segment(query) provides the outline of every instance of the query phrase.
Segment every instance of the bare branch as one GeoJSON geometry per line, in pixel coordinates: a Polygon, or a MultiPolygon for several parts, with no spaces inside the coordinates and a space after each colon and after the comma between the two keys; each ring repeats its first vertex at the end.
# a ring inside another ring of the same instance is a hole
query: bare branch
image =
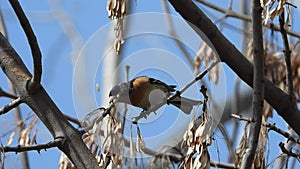
{"type": "MultiPolygon", "coordinates": [[[[168,156],[171,161],[177,163],[183,160],[183,158],[181,154],[171,153],[164,153],[158,152],[149,148],[146,147],[142,149],[144,153],[154,157],[167,156],[168,156]]],[[[213,166],[218,167],[230,169],[236,169],[235,165],[233,164],[224,163],[215,161],[214,160],[210,160],[210,164],[213,166]]],[[[130,147],[130,141],[125,138],[124,139],[125,146],[130,147]]],[[[136,146],[134,142],[133,144],[134,148],[136,146]]]]}
{"type": "Polygon", "coordinates": [[[16,99],[11,101],[11,102],[0,109],[0,115],[7,113],[7,112],[16,107],[23,102],[21,98],[20,97],[16,99]]]}
{"type": "MultiPolygon", "coordinates": [[[[126,119],[128,108],[128,106],[125,102],[124,107],[123,115],[122,124],[122,132],[120,133],[124,134],[126,119]]],[[[130,66],[128,65],[127,64],[125,70],[126,82],[130,81],[129,80],[129,74],[130,66]]]]}
{"type": "Polygon", "coordinates": [[[265,91],[264,90],[264,53],[263,42],[262,23],[262,19],[261,15],[262,13],[262,9],[260,1],[252,0],[252,19],[253,41],[253,62],[254,66],[253,85],[253,89],[254,91],[253,96],[253,100],[252,104],[253,108],[252,114],[252,118],[254,122],[250,125],[249,137],[249,141],[244,155],[241,164],[241,169],[245,169],[252,168],[253,163],[259,139],[260,132],[262,121],[263,110],[264,96],[265,91]]]}
{"type": "Polygon", "coordinates": [[[232,169],[236,169],[238,168],[234,165],[236,164],[225,163],[219,162],[212,160],[210,160],[210,165],[216,167],[217,168],[232,169]]]}
{"type": "Polygon", "coordinates": [[[0,151],[1,150],[4,152],[17,152],[15,153],[30,151],[38,151],[36,152],[40,153],[40,151],[44,149],[45,151],[50,148],[57,147],[61,145],[65,142],[65,140],[61,138],[58,138],[50,142],[45,144],[41,144],[30,146],[20,146],[20,145],[13,147],[6,146],[4,147],[0,147],[0,151]]]}
{"type": "Polygon", "coordinates": [[[300,144],[300,138],[298,137],[296,137],[290,134],[290,133],[283,130],[275,126],[275,124],[272,124],[268,123],[264,125],[268,128],[268,131],[272,130],[278,133],[287,138],[288,141],[292,141],[296,143],[300,144]]]}
{"type": "Polygon", "coordinates": [[[253,122],[253,120],[249,118],[245,117],[241,115],[233,114],[231,114],[230,117],[238,119],[244,121],[251,123],[253,122]]]}
{"type": "MultiPolygon", "coordinates": [[[[22,118],[20,110],[21,109],[17,106],[13,111],[14,112],[14,116],[15,120],[18,125],[16,127],[20,138],[22,134],[21,135],[21,131],[25,128],[25,123],[22,123],[22,118]]],[[[20,157],[21,161],[22,169],[27,169],[31,168],[29,166],[28,153],[26,152],[22,152],[21,154],[20,152],[20,157]]],[[[1,10],[0,13],[0,29],[3,34],[6,38],[8,38],[7,33],[6,26],[2,16],[3,16],[3,14],[1,10]]],[[[16,98],[17,93],[16,90],[10,80],[8,80],[8,81],[10,92],[11,93],[10,96],[14,96],[10,98],[12,99],[16,99],[17,97],[16,98]]]]}
{"type": "Polygon", "coordinates": [[[195,0],[198,2],[204,5],[213,9],[222,13],[226,14],[227,17],[231,17],[244,20],[250,22],[251,22],[251,17],[247,15],[243,14],[240,14],[233,11],[229,8],[230,9],[225,9],[213,4],[214,3],[207,2],[209,1],[199,0],[195,0]]]}
{"type": "Polygon", "coordinates": [[[76,118],[70,116],[66,114],[64,114],[64,117],[69,121],[76,124],[80,127],[81,127],[80,121],[76,118]]]}
{"type": "Polygon", "coordinates": [[[294,157],[298,159],[300,159],[300,154],[298,154],[291,151],[293,150],[287,150],[284,145],[285,144],[281,142],[280,141],[279,146],[281,149],[281,151],[289,156],[294,157]]]}
{"type": "MultiPolygon", "coordinates": [[[[290,134],[290,133],[283,130],[275,126],[275,124],[267,123],[263,123],[262,125],[266,126],[268,129],[269,132],[270,130],[274,131],[280,134],[286,138],[289,140],[287,141],[292,141],[296,143],[300,144],[300,138],[298,137],[296,137],[290,134]]],[[[234,118],[251,123],[253,122],[253,120],[249,118],[241,116],[242,115],[231,114],[231,117],[234,118]]]]}
{"type": "Polygon", "coordinates": [[[28,42],[30,46],[33,59],[34,71],[33,76],[31,80],[31,85],[35,86],[35,87],[39,85],[41,80],[42,68],[42,64],[41,60],[42,56],[37,40],[37,39],[27,18],[18,0],[9,0],[9,1],[15,12],[24,31],[26,35],[28,42]]]}
{"type": "MultiPolygon", "coordinates": [[[[251,17],[247,15],[243,14],[241,14],[234,12],[235,11],[225,9],[211,3],[203,0],[195,0],[198,2],[206,6],[223,13],[226,14],[227,17],[231,17],[243,20],[250,22],[251,22],[251,17]]],[[[267,23],[269,24],[265,24],[264,26],[272,30],[280,32],[280,27],[275,25],[271,23],[272,24],[267,23]]],[[[300,38],[300,34],[297,32],[291,30],[287,30],[287,34],[288,34],[295,37],[300,38]]]]}
{"type": "Polygon", "coordinates": [[[112,100],[107,108],[101,107],[94,110],[86,115],[84,119],[80,121],[81,127],[82,127],[86,130],[84,131],[88,131],[93,128],[94,124],[97,124],[104,119],[107,115],[111,115],[111,111],[115,106],[115,102],[113,101],[112,100]],[[98,117],[91,122],[89,120],[90,116],[92,116],[96,114],[97,116],[98,117]]]}
{"type": "Polygon", "coordinates": [[[7,97],[13,99],[17,99],[17,96],[14,95],[6,92],[0,87],[0,97],[7,97]]]}
{"type": "Polygon", "coordinates": [[[175,42],[178,47],[182,52],[185,57],[188,61],[191,66],[194,66],[194,63],[185,47],[180,41],[178,38],[178,36],[175,31],[174,29],[174,25],[172,21],[172,19],[169,14],[170,14],[170,11],[167,3],[166,0],[161,0],[161,1],[164,11],[168,14],[164,15],[166,16],[166,22],[168,26],[169,31],[169,35],[170,34],[172,38],[175,42]]]}
{"type": "Polygon", "coordinates": [[[293,81],[292,70],[291,61],[290,57],[291,53],[289,45],[289,42],[287,37],[287,33],[285,27],[285,23],[284,18],[285,20],[284,14],[284,10],[279,17],[280,28],[280,32],[283,40],[284,46],[284,51],[286,67],[286,79],[287,91],[288,93],[291,97],[292,98],[294,97],[293,90],[294,92],[293,85],[293,81]]]}
{"type": "MultiPolygon", "coordinates": [[[[218,64],[220,63],[219,59],[218,61],[216,61],[213,63],[207,68],[202,72],[197,75],[194,80],[189,83],[185,86],[179,91],[179,94],[181,94],[191,86],[195,83],[200,80],[214,67],[218,64]]],[[[176,96],[177,95],[170,97],[170,100],[174,99],[176,96]]]]}
{"type": "Polygon", "coordinates": [[[54,138],[63,138],[67,140],[62,146],[58,146],[59,149],[65,153],[77,168],[99,168],[97,162],[95,158],[90,152],[84,143],[79,132],[65,119],[62,113],[58,108],[42,86],[38,88],[32,93],[28,88],[28,83],[30,83],[32,75],[31,75],[23,62],[20,57],[12,47],[4,36],[0,33],[0,66],[3,71],[13,84],[20,96],[23,100],[35,113],[41,120],[45,125],[54,138]]]}
{"type": "MultiPolygon", "coordinates": [[[[25,124],[22,118],[21,111],[19,106],[18,106],[12,111],[14,112],[14,116],[17,126],[17,128],[16,126],[20,139],[22,136],[22,132],[25,128],[25,124]]],[[[22,152],[21,154],[20,152],[20,156],[22,167],[22,169],[27,169],[31,168],[29,166],[28,153],[26,152],[22,152]]],[[[11,93],[15,95],[17,94],[16,90],[10,80],[8,80],[10,91],[11,93]]]]}
{"type": "MultiPolygon", "coordinates": [[[[205,35],[207,39],[209,39],[219,56],[221,60],[227,64],[242,80],[250,86],[253,86],[253,66],[239,50],[220,32],[214,23],[190,0],[169,0],[177,12],[185,19],[196,26],[192,27],[199,36],[205,35]]],[[[265,78],[265,98],[268,102],[277,112],[294,130],[300,136],[300,124],[298,120],[300,117],[300,112],[295,104],[290,100],[290,96],[283,91],[272,83],[272,82],[265,78]]]]}

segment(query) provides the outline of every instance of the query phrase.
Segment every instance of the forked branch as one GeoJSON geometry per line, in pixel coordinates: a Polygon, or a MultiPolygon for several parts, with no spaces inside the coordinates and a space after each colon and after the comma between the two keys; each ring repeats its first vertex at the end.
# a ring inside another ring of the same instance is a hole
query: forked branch
{"type": "Polygon", "coordinates": [[[29,87],[35,87],[39,85],[41,81],[42,69],[42,61],[41,63],[42,56],[37,40],[37,39],[29,22],[18,0],[9,0],[9,1],[15,12],[24,31],[26,35],[28,43],[29,43],[33,59],[34,70],[30,85],[29,87]]]}

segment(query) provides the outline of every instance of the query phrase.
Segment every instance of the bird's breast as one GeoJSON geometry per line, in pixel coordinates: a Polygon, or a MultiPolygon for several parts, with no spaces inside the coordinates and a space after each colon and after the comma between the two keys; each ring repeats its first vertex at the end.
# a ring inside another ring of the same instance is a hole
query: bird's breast
{"type": "Polygon", "coordinates": [[[134,85],[135,87],[132,93],[131,95],[130,93],[130,100],[132,105],[142,108],[145,110],[147,110],[152,106],[156,105],[162,102],[166,97],[167,93],[160,87],[162,86],[152,85],[154,84],[143,83],[145,84],[134,85]]]}

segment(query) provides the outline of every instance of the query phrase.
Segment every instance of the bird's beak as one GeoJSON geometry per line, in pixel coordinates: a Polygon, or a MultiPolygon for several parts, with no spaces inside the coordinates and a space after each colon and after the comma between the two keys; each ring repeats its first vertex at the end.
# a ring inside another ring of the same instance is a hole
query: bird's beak
{"type": "Polygon", "coordinates": [[[109,96],[109,103],[115,103],[117,99],[117,96],[109,96]]]}

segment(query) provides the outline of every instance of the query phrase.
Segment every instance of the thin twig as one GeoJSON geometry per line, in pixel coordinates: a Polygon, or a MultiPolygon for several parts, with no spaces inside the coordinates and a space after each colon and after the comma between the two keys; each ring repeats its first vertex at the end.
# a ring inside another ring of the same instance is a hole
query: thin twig
{"type": "MultiPolygon", "coordinates": [[[[239,107],[240,103],[240,92],[239,87],[240,89],[240,84],[241,80],[237,77],[235,79],[234,92],[234,96],[233,98],[230,107],[231,105],[232,112],[237,113],[239,113],[240,112],[239,107]]],[[[230,138],[230,143],[231,151],[235,152],[234,151],[233,145],[234,145],[236,140],[238,140],[237,138],[239,134],[238,134],[239,132],[238,131],[240,123],[237,121],[235,121],[233,125],[234,126],[233,129],[232,134],[233,132],[231,139],[230,138]]],[[[235,156],[230,155],[229,158],[229,162],[230,162],[234,161],[235,157],[235,156]]]]}
{"type": "MultiPolygon", "coordinates": [[[[22,136],[22,132],[26,127],[26,125],[22,117],[22,114],[19,106],[18,106],[12,111],[14,112],[14,116],[16,123],[17,124],[18,124],[16,128],[17,128],[18,134],[20,139],[22,136]]],[[[20,156],[22,167],[22,169],[28,169],[31,167],[29,166],[28,153],[26,152],[22,152],[21,151],[20,156]]],[[[9,79],[8,82],[8,84],[10,89],[10,93],[14,95],[17,95],[17,92],[12,83],[9,79]]]]}
{"type": "MultiPolygon", "coordinates": [[[[240,14],[233,11],[222,8],[209,2],[201,0],[195,0],[198,2],[208,7],[218,11],[226,14],[227,17],[231,17],[244,20],[250,22],[252,21],[251,17],[247,15],[243,14],[240,14]]],[[[280,27],[272,24],[266,23],[268,24],[262,25],[264,26],[275,31],[280,31],[280,27]]],[[[295,37],[300,38],[300,34],[297,32],[289,30],[287,30],[287,34],[288,34],[295,37]]]]}
{"type": "Polygon", "coordinates": [[[287,150],[285,147],[284,143],[280,142],[279,145],[279,146],[281,149],[281,151],[289,156],[294,157],[298,159],[300,159],[300,154],[298,154],[291,151],[293,150],[287,150]]]}
{"type": "Polygon", "coordinates": [[[234,118],[244,121],[251,123],[254,121],[250,118],[245,117],[241,115],[233,114],[231,114],[230,117],[233,118],[234,118]]]}
{"type": "Polygon", "coordinates": [[[168,26],[169,30],[169,33],[174,41],[175,41],[176,44],[182,52],[186,59],[188,60],[189,64],[193,66],[194,64],[193,59],[192,61],[191,57],[188,52],[184,46],[180,41],[178,38],[178,36],[174,29],[174,25],[172,21],[172,18],[170,16],[170,11],[167,3],[165,2],[168,0],[161,0],[162,5],[164,10],[167,14],[165,15],[166,17],[166,22],[168,26]]]}
{"type": "Polygon", "coordinates": [[[292,70],[291,61],[290,56],[291,58],[291,53],[289,45],[289,42],[287,37],[287,33],[285,27],[284,14],[284,10],[280,16],[279,15],[280,31],[283,40],[284,46],[284,51],[286,67],[286,84],[288,89],[287,91],[289,95],[293,98],[293,81],[292,70]]]}
{"type": "Polygon", "coordinates": [[[185,86],[179,91],[176,93],[177,95],[170,96],[169,99],[170,100],[174,99],[176,96],[181,94],[196,82],[199,80],[200,80],[215,66],[219,63],[221,62],[218,60],[213,63],[207,68],[202,72],[197,75],[194,80],[189,83],[185,86]]]}
{"type": "Polygon", "coordinates": [[[249,22],[251,22],[251,17],[247,15],[244,14],[240,14],[233,11],[229,9],[230,10],[222,8],[207,1],[199,0],[195,0],[198,2],[206,6],[222,13],[226,14],[227,17],[231,17],[239,19],[245,20],[249,22]]]}
{"type": "MultiPolygon", "coordinates": [[[[296,137],[290,134],[290,133],[283,130],[275,126],[275,124],[271,124],[271,123],[266,122],[262,124],[264,126],[268,128],[268,132],[269,131],[271,130],[276,132],[280,134],[286,138],[289,140],[287,141],[292,141],[296,143],[300,144],[300,138],[298,137],[296,137]]],[[[234,118],[251,123],[253,122],[253,120],[249,118],[241,116],[242,115],[231,114],[231,117],[234,118]]]]}
{"type": "Polygon", "coordinates": [[[63,114],[66,119],[71,122],[77,124],[80,128],[81,126],[80,121],[76,118],[73,117],[66,114],[63,114]]]}
{"type": "Polygon", "coordinates": [[[0,115],[7,113],[7,112],[16,107],[23,102],[21,98],[20,97],[16,99],[11,101],[11,102],[0,109],[0,115]]]}
{"type": "MultiPolygon", "coordinates": [[[[183,156],[181,154],[171,153],[164,153],[158,152],[152,149],[145,147],[144,147],[142,151],[146,154],[155,157],[164,156],[168,156],[171,161],[177,163],[183,160],[183,156]]],[[[215,161],[214,160],[210,160],[210,164],[213,166],[218,167],[230,169],[236,169],[235,165],[233,164],[224,163],[215,161]]],[[[130,141],[125,138],[124,137],[124,142],[125,146],[130,147],[130,141]]],[[[136,147],[135,143],[133,143],[133,147],[136,147]]]]}
{"type": "Polygon", "coordinates": [[[46,150],[45,151],[50,148],[57,147],[61,145],[65,142],[65,140],[61,138],[58,138],[50,142],[45,144],[41,144],[30,146],[20,146],[20,145],[13,147],[6,146],[4,147],[0,147],[0,151],[1,150],[4,152],[14,152],[19,153],[17,152],[33,151],[37,151],[39,154],[42,149],[46,150]]]}
{"type": "Polygon", "coordinates": [[[228,5],[229,3],[228,8],[230,10],[232,10],[233,2],[232,0],[229,0],[228,5]]]}
{"type": "Polygon", "coordinates": [[[287,138],[288,141],[292,141],[296,143],[300,144],[300,138],[298,137],[296,137],[290,134],[290,133],[283,130],[275,126],[275,124],[272,124],[268,123],[264,125],[268,128],[268,131],[272,130],[280,134],[286,138],[287,138]]]}
{"type": "Polygon", "coordinates": [[[87,131],[91,129],[94,125],[96,123],[98,123],[103,120],[106,116],[111,114],[111,110],[115,107],[115,102],[117,101],[111,101],[108,107],[107,108],[101,107],[94,110],[87,115],[86,116],[86,117],[90,115],[92,115],[96,113],[98,117],[91,123],[85,122],[84,120],[80,122],[82,127],[87,131]]]}
{"type": "Polygon", "coordinates": [[[236,169],[238,168],[234,165],[236,164],[224,163],[212,160],[210,160],[210,165],[216,167],[217,168],[232,169],[236,169]]]}
{"type": "Polygon", "coordinates": [[[11,99],[17,99],[17,96],[14,95],[4,91],[0,86],[0,97],[7,97],[11,99]]]}
{"type": "MultiPolygon", "coordinates": [[[[126,119],[128,108],[128,106],[125,102],[124,107],[123,115],[122,124],[122,129],[121,133],[124,134],[125,126],[126,119]]],[[[126,65],[126,82],[129,82],[129,74],[130,66],[128,65],[126,65]]]]}
{"type": "Polygon", "coordinates": [[[30,46],[33,59],[34,71],[33,76],[31,80],[31,84],[30,85],[36,86],[39,84],[40,84],[42,72],[42,64],[41,60],[42,56],[37,40],[37,39],[29,22],[18,0],[9,0],[10,3],[15,12],[24,31],[26,35],[28,42],[30,46]]]}
{"type": "MultiPolygon", "coordinates": [[[[222,123],[219,123],[218,126],[218,128],[223,136],[223,140],[224,139],[228,149],[228,160],[226,161],[230,162],[234,161],[235,157],[234,149],[233,144],[234,142],[230,138],[228,134],[228,132],[225,127],[222,123]]],[[[233,136],[232,138],[234,138],[233,136]]]]}

